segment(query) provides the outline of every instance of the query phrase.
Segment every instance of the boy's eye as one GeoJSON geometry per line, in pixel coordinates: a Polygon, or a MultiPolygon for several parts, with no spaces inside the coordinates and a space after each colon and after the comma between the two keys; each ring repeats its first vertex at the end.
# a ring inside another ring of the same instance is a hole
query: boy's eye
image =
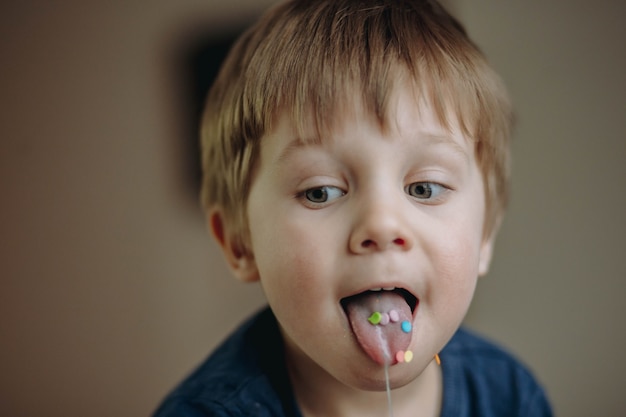
{"type": "Polygon", "coordinates": [[[312,188],[307,190],[303,193],[304,197],[311,203],[320,204],[326,203],[342,196],[345,194],[344,191],[336,187],[330,186],[322,186],[320,187],[312,188]]]}
{"type": "Polygon", "coordinates": [[[428,182],[415,182],[417,183],[412,183],[405,187],[405,191],[411,196],[415,198],[420,199],[426,200],[433,199],[438,197],[447,190],[444,186],[439,184],[428,182]]]}

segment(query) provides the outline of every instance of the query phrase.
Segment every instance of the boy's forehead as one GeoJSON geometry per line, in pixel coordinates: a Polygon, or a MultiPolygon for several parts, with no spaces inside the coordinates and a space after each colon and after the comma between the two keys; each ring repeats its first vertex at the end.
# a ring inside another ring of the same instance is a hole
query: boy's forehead
{"type": "Polygon", "coordinates": [[[281,162],[303,148],[330,145],[344,137],[354,135],[361,128],[373,129],[382,140],[402,139],[410,146],[442,146],[449,147],[467,163],[474,155],[473,142],[464,136],[452,112],[447,118],[446,123],[439,118],[428,100],[415,94],[412,89],[399,86],[390,96],[384,117],[380,118],[371,110],[367,109],[363,100],[356,95],[335,104],[333,113],[329,115],[316,115],[310,107],[297,121],[289,111],[279,112],[268,135],[280,138],[280,141],[273,141],[272,147],[276,146],[281,149],[273,149],[278,155],[276,162],[281,162]],[[321,124],[317,117],[324,118],[321,124]]]}

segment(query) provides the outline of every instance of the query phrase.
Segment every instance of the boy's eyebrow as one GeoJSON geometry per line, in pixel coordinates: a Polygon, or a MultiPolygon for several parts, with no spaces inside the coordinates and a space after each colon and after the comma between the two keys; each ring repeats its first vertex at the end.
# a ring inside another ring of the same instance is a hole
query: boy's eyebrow
{"type": "MultiPolygon", "coordinates": [[[[443,145],[448,147],[456,154],[463,159],[464,162],[469,163],[471,158],[471,154],[468,154],[468,150],[473,150],[473,147],[465,148],[454,139],[453,136],[444,133],[426,132],[422,131],[417,133],[417,138],[426,139],[430,145],[443,145]]],[[[296,150],[311,146],[319,146],[323,144],[323,142],[321,138],[317,136],[313,136],[309,137],[296,137],[290,141],[280,153],[276,160],[276,163],[282,163],[296,150]]]]}
{"type": "Polygon", "coordinates": [[[462,157],[465,161],[469,163],[471,156],[467,151],[473,151],[473,147],[471,146],[467,148],[458,143],[458,141],[454,140],[452,135],[438,133],[428,132],[420,132],[418,136],[432,140],[433,144],[438,145],[440,144],[449,146],[455,153],[462,157]]]}
{"type": "Polygon", "coordinates": [[[284,162],[288,158],[290,154],[294,152],[295,150],[310,146],[318,146],[322,144],[322,140],[316,136],[314,137],[310,137],[304,138],[300,137],[296,137],[288,143],[286,147],[281,151],[276,161],[278,163],[284,162]]]}

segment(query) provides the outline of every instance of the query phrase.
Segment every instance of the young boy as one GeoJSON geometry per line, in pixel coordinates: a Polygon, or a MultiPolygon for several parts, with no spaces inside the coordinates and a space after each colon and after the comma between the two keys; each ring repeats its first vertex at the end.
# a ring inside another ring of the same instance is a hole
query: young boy
{"type": "Polygon", "coordinates": [[[259,281],[270,305],[240,328],[162,404],[156,415],[163,416],[542,416],[552,415],[544,393],[529,373],[507,353],[459,327],[470,304],[478,277],[488,272],[494,239],[506,205],[511,111],[504,87],[459,23],[432,0],[291,0],[272,9],[234,45],[209,95],[202,130],[204,178],[203,199],[211,229],[234,275],[244,282],[259,281]]]}

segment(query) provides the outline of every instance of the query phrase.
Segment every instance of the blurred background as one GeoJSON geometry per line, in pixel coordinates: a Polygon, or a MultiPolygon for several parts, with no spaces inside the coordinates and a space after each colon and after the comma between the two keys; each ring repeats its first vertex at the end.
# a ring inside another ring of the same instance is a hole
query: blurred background
{"type": "MultiPolygon", "coordinates": [[[[99,2],[22,0],[1,2],[0,6],[0,416],[149,416],[165,394],[244,318],[264,304],[258,286],[239,284],[229,276],[215,244],[209,239],[196,196],[197,176],[194,129],[199,88],[198,67],[209,71],[214,62],[198,61],[198,51],[209,46],[218,53],[232,35],[275,1],[267,0],[204,0],[99,2]]],[[[626,220],[626,48],[625,3],[620,1],[450,0],[445,3],[457,15],[503,77],[515,102],[519,120],[514,143],[513,199],[498,241],[492,272],[481,281],[466,324],[499,341],[528,363],[545,385],[559,416],[620,416],[626,414],[626,328],[626,220]]]]}

